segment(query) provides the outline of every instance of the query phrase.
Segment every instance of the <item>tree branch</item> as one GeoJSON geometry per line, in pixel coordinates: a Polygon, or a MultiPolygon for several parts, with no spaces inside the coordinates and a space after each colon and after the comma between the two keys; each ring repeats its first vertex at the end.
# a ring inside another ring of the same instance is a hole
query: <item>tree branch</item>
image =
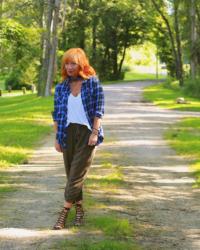
{"type": "Polygon", "coordinates": [[[156,10],[161,16],[165,23],[167,27],[168,32],[172,47],[172,50],[175,58],[176,64],[176,65],[178,64],[177,61],[177,53],[174,39],[172,30],[171,29],[169,22],[167,18],[163,13],[159,7],[155,0],[151,0],[151,1],[154,6],[156,10]]]}

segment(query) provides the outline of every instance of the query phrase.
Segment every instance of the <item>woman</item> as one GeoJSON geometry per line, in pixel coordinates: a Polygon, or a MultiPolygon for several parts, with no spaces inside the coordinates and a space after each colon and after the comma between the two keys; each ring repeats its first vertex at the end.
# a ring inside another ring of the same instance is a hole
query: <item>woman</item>
{"type": "Polygon", "coordinates": [[[103,130],[101,124],[101,120],[104,113],[104,95],[103,90],[96,76],[95,70],[90,65],[84,51],[79,48],[72,48],[65,52],[62,59],[62,74],[63,82],[57,85],[55,89],[53,118],[54,122],[54,126],[56,133],[55,148],[58,152],[62,151],[67,178],[67,182],[64,195],[65,199],[64,206],[54,227],[56,230],[64,228],[67,216],[73,204],[75,205],[76,213],[74,225],[78,226],[82,224],[84,213],[82,205],[83,195],[82,189],[84,180],[94,157],[95,147],[103,141],[103,130]]]}

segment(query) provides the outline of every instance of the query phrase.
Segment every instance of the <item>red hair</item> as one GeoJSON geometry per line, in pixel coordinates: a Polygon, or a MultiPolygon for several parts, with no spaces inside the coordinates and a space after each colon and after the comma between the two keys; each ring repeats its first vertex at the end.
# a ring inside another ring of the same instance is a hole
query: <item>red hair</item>
{"type": "Polygon", "coordinates": [[[65,64],[69,62],[73,62],[79,65],[80,70],[79,71],[79,77],[80,75],[83,79],[87,79],[91,76],[95,76],[96,74],[95,70],[90,66],[88,59],[84,51],[80,48],[71,48],[65,52],[62,58],[61,73],[63,80],[65,80],[68,76],[67,72],[65,68],[65,64]]]}

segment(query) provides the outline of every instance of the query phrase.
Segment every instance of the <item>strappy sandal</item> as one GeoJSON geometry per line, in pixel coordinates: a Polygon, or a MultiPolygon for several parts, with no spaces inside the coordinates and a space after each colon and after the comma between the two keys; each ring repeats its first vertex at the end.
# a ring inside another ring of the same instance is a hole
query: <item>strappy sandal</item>
{"type": "Polygon", "coordinates": [[[74,222],[74,226],[81,226],[83,223],[84,211],[82,205],[83,204],[76,204],[75,206],[76,210],[76,214],[74,222]]]}
{"type": "Polygon", "coordinates": [[[68,208],[64,207],[60,213],[59,217],[56,223],[53,228],[55,230],[59,230],[64,228],[65,226],[66,219],[70,210],[70,208],[68,208]]]}

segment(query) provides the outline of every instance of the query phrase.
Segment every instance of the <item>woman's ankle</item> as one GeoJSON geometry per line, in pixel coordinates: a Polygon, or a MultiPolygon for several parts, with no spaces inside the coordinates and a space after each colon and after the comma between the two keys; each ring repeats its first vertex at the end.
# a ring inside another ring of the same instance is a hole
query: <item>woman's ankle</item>
{"type": "Polygon", "coordinates": [[[64,208],[69,209],[72,207],[73,203],[71,202],[65,202],[64,204],[64,208]]]}

